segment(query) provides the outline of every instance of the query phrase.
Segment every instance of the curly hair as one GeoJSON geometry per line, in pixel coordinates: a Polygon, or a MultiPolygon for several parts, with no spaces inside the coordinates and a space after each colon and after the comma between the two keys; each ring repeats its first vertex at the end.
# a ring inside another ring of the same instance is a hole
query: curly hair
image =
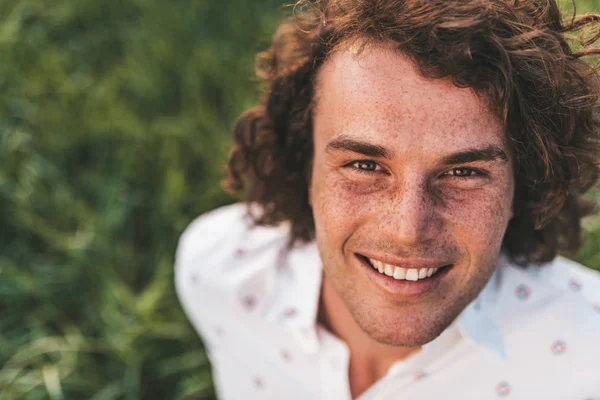
{"type": "Polygon", "coordinates": [[[523,264],[550,262],[560,250],[574,254],[581,246],[581,219],[594,211],[595,202],[582,196],[596,183],[600,166],[598,162],[600,122],[598,116],[600,81],[596,69],[581,57],[600,54],[592,45],[600,36],[600,15],[591,14],[576,18],[574,14],[565,24],[555,0],[331,0],[297,2],[293,16],[280,24],[269,49],[257,55],[257,73],[266,88],[262,103],[241,115],[235,125],[233,146],[227,166],[224,187],[250,204],[260,205],[261,213],[251,215],[256,225],[274,225],[287,220],[291,225],[290,245],[314,239],[314,223],[308,196],[313,147],[312,118],[316,80],[319,69],[332,52],[349,43],[390,42],[411,59],[423,77],[435,79],[449,79],[458,87],[468,87],[485,96],[492,111],[503,125],[514,159],[515,183],[514,214],[504,237],[503,248],[514,261],[523,264]]]}

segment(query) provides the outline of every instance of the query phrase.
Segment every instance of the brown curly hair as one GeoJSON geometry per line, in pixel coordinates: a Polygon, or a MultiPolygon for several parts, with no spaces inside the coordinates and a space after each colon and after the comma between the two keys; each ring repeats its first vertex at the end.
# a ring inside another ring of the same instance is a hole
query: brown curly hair
{"type": "Polygon", "coordinates": [[[600,37],[600,15],[590,14],[564,22],[554,0],[332,0],[326,1],[298,1],[293,17],[283,22],[275,34],[269,49],[257,56],[257,73],[266,86],[262,102],[239,117],[234,130],[234,142],[226,170],[224,187],[250,204],[260,204],[261,213],[252,215],[257,225],[273,225],[283,221],[291,222],[290,244],[311,241],[314,236],[314,221],[308,198],[312,153],[312,114],[317,73],[330,53],[351,42],[394,42],[399,51],[410,57],[425,78],[449,78],[457,87],[469,87],[486,97],[492,110],[503,124],[514,157],[516,186],[514,205],[515,214],[507,229],[502,247],[520,264],[552,261],[559,249],[573,254],[581,245],[581,218],[592,212],[595,204],[581,197],[597,181],[600,122],[598,118],[599,76],[594,67],[582,60],[583,56],[600,54],[600,50],[590,46],[600,37]]]}

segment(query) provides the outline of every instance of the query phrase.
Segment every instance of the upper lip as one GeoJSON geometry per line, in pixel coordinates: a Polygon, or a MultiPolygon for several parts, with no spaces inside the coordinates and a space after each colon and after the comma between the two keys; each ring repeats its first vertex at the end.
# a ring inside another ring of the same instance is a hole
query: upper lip
{"type": "Polygon", "coordinates": [[[399,267],[411,269],[432,268],[438,268],[452,264],[447,262],[438,260],[431,259],[417,258],[398,258],[387,256],[381,256],[372,254],[364,253],[356,253],[359,255],[365,257],[369,259],[377,260],[387,264],[399,267]]]}

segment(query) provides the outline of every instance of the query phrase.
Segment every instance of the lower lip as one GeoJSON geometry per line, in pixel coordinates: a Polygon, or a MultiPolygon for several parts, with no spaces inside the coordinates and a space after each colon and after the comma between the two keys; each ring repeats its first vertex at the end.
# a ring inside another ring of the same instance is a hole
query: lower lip
{"type": "Polygon", "coordinates": [[[393,297],[404,298],[416,298],[427,294],[435,290],[440,286],[442,281],[452,267],[445,267],[439,272],[429,278],[415,281],[401,280],[397,280],[389,276],[380,273],[376,270],[365,260],[358,256],[357,257],[365,269],[365,271],[370,280],[393,297]]]}

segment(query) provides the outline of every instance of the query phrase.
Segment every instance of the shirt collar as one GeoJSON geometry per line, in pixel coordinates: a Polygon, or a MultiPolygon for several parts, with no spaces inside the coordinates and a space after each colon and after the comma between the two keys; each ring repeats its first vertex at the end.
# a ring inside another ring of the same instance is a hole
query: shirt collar
{"type": "Polygon", "coordinates": [[[463,311],[457,319],[457,326],[462,335],[474,343],[504,359],[506,358],[506,351],[503,332],[495,316],[494,308],[498,300],[504,266],[508,259],[503,253],[499,259],[495,270],[485,287],[476,298],[463,311]]]}
{"type": "MultiPolygon", "coordinates": [[[[288,327],[299,330],[304,338],[310,342],[316,340],[317,334],[317,319],[322,279],[322,262],[315,241],[308,244],[295,247],[288,251],[285,258],[285,266],[279,270],[279,279],[282,284],[268,318],[282,322],[288,327]]],[[[470,340],[474,343],[502,358],[506,358],[504,338],[502,330],[494,317],[494,307],[497,301],[502,278],[502,271],[509,259],[502,253],[494,273],[486,285],[474,301],[469,304],[458,317],[455,324],[462,336],[470,340]]],[[[318,344],[312,343],[309,347],[315,349],[318,344]]]]}

